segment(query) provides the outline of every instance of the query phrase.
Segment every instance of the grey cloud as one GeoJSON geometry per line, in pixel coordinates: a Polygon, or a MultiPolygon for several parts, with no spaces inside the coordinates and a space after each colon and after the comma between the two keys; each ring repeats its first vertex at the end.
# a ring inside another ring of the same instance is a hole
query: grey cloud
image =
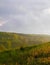
{"type": "Polygon", "coordinates": [[[50,25],[49,27],[50,23],[49,20],[50,22],[50,14],[46,13],[48,12],[45,13],[45,9],[49,9],[48,8],[50,9],[50,0],[0,0],[0,17],[2,17],[6,19],[7,21],[8,19],[8,24],[7,22],[4,26],[3,24],[3,27],[0,27],[0,32],[1,30],[4,31],[13,31],[17,32],[30,33],[47,33],[48,32],[49,33],[50,32],[49,29],[50,25]]]}

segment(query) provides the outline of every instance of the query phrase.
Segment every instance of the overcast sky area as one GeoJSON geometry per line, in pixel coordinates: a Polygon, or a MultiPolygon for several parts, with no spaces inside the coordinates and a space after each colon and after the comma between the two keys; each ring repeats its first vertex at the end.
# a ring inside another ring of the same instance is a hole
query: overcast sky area
{"type": "Polygon", "coordinates": [[[50,34],[50,0],[0,0],[0,31],[9,32],[23,33],[28,33],[26,34],[30,33],[29,34],[31,33],[32,34],[50,34]]]}

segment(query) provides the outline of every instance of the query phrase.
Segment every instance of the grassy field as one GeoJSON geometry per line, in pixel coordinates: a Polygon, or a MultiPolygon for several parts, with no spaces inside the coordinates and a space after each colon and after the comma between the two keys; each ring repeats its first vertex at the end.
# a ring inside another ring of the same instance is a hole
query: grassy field
{"type": "Polygon", "coordinates": [[[50,65],[50,36],[48,35],[37,35],[31,34],[33,35],[27,34],[20,34],[12,33],[0,32],[0,65],[50,65]]]}
{"type": "Polygon", "coordinates": [[[7,50],[0,52],[0,65],[50,65],[50,43],[43,43],[45,44],[40,44],[28,47],[23,48],[22,46],[20,49],[8,50],[7,50]]]}

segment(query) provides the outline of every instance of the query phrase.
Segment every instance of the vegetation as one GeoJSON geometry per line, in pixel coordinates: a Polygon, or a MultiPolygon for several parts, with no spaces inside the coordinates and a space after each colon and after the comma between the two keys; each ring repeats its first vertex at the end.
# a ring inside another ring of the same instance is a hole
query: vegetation
{"type": "Polygon", "coordinates": [[[50,65],[50,43],[46,43],[44,44],[40,44],[28,47],[22,48],[22,47],[19,49],[9,50],[0,52],[0,65],[43,65],[41,64],[46,65],[50,65]]]}
{"type": "Polygon", "coordinates": [[[25,34],[27,35],[23,34],[9,33],[4,32],[0,32],[0,65],[50,65],[50,36],[44,35],[29,35],[25,34]]]}
{"type": "Polygon", "coordinates": [[[31,34],[24,34],[14,33],[4,32],[0,32],[0,51],[4,49],[9,49],[18,48],[24,46],[22,47],[31,46],[35,44],[39,44],[47,42],[50,42],[50,36],[48,35],[43,35],[31,34]]]}

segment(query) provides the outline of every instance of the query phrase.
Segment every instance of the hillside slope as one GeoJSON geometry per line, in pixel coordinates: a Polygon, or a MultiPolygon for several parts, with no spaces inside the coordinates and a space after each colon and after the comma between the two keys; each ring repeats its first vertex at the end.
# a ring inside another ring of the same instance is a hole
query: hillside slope
{"type": "Polygon", "coordinates": [[[1,52],[0,53],[0,65],[50,65],[50,43],[46,43],[44,44],[40,44],[28,47],[23,48],[23,47],[19,49],[11,50],[7,51],[9,50],[1,52]]]}
{"type": "Polygon", "coordinates": [[[29,46],[35,44],[39,44],[43,43],[50,42],[50,36],[48,35],[43,35],[31,34],[25,34],[13,33],[4,32],[0,32],[0,50],[13,48],[16,48],[24,46],[29,46]]]}

